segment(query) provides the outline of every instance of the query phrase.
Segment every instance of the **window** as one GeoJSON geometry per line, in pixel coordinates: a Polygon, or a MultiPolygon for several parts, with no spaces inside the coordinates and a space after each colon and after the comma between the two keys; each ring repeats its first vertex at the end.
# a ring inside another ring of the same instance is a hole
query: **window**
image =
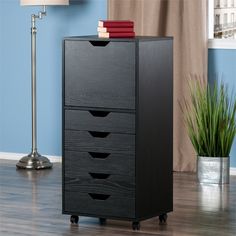
{"type": "Polygon", "coordinates": [[[221,15],[217,14],[215,16],[215,26],[219,26],[220,24],[220,16],[221,15]]]}
{"type": "Polygon", "coordinates": [[[232,7],[232,4],[236,0],[229,0],[231,2],[230,6],[229,4],[228,6],[228,0],[226,0],[224,0],[224,6],[227,6],[227,8],[223,7],[216,7],[219,3],[220,5],[220,0],[214,0],[214,18],[213,16],[214,22],[214,38],[223,39],[223,38],[232,39],[236,39],[236,28],[235,17],[234,17],[236,14],[236,7],[232,7]]]}
{"type": "Polygon", "coordinates": [[[223,48],[236,49],[236,0],[208,0],[208,37],[209,35],[208,46],[210,48],[223,48]]]}
{"type": "Polygon", "coordinates": [[[234,13],[231,13],[231,24],[233,24],[233,27],[235,22],[234,17],[234,13]]]}
{"type": "Polygon", "coordinates": [[[228,0],[224,0],[224,7],[227,7],[228,5],[228,0]]]}
{"type": "Polygon", "coordinates": [[[223,24],[224,22],[224,27],[227,27],[228,19],[228,14],[226,13],[224,13],[224,20],[223,24]]]}

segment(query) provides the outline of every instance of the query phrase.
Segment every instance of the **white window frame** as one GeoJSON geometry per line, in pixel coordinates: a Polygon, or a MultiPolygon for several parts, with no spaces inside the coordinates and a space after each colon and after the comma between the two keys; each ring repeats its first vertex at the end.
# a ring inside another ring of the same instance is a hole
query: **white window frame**
{"type": "Polygon", "coordinates": [[[208,48],[217,49],[236,49],[236,39],[214,39],[214,0],[208,0],[208,48]]]}
{"type": "Polygon", "coordinates": [[[235,22],[235,14],[233,13],[231,13],[230,18],[230,22],[233,23],[235,22]]]}

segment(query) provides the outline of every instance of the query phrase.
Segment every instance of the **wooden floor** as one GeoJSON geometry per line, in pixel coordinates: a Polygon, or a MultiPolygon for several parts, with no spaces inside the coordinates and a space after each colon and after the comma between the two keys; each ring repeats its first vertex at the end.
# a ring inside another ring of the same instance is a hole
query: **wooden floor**
{"type": "Polygon", "coordinates": [[[15,169],[15,162],[11,161],[0,160],[0,236],[6,236],[10,235],[19,236],[27,236],[31,235],[36,236],[55,235],[59,236],[82,235],[80,236],[100,235],[105,236],[144,235],[183,236],[187,235],[220,236],[236,236],[236,176],[231,177],[231,185],[222,187],[211,185],[200,185],[196,183],[194,174],[176,173],[174,176],[174,212],[169,214],[168,225],[159,225],[157,218],[150,219],[141,223],[141,231],[132,231],[130,222],[116,221],[107,220],[107,226],[100,226],[97,219],[91,218],[81,217],[79,226],[70,225],[69,220],[69,216],[61,214],[61,164],[54,164],[53,170],[35,171],[20,171],[15,169]]]}

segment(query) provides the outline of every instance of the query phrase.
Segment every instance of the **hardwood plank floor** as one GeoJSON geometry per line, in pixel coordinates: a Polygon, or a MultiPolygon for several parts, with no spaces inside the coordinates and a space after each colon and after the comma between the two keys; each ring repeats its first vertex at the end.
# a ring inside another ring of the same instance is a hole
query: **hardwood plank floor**
{"type": "Polygon", "coordinates": [[[66,236],[79,235],[84,236],[97,235],[110,236],[141,235],[184,236],[188,235],[219,236],[236,236],[236,176],[231,176],[231,181],[230,185],[221,187],[214,185],[201,185],[196,183],[194,174],[184,173],[174,173],[174,212],[169,215],[167,225],[159,225],[157,218],[141,222],[141,230],[134,232],[131,228],[131,223],[129,222],[108,220],[107,226],[100,226],[95,218],[80,217],[80,221],[79,226],[70,225],[69,220],[69,216],[61,214],[61,164],[55,163],[53,170],[35,171],[28,171],[16,170],[15,165],[15,161],[0,160],[0,236],[41,236],[50,235],[66,236]]]}

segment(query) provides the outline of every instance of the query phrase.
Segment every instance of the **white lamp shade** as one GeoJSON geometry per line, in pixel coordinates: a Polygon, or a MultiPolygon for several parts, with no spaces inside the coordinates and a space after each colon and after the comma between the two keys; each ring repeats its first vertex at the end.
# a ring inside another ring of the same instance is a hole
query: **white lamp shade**
{"type": "Polygon", "coordinates": [[[49,5],[69,5],[69,0],[20,0],[20,4],[23,6],[32,5],[46,5],[44,6],[49,5]]]}

